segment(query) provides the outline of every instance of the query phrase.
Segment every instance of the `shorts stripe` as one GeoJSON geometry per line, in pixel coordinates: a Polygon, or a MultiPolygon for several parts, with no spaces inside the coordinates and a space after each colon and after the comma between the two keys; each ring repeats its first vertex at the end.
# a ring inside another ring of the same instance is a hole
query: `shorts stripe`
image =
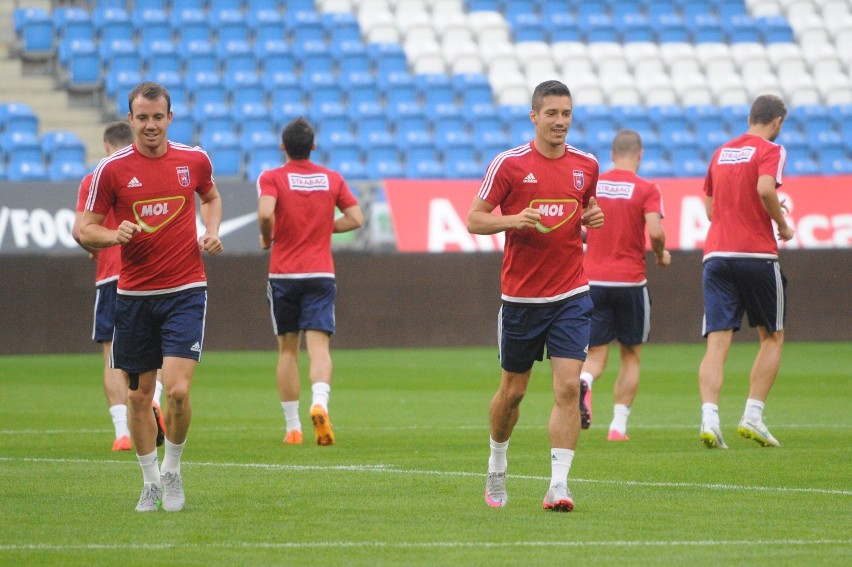
{"type": "Polygon", "coordinates": [[[276,320],[274,312],[273,295],[271,282],[267,282],[267,296],[270,316],[272,323],[274,333],[276,336],[279,334],[276,320]]]}
{"type": "Polygon", "coordinates": [[[642,343],[648,342],[650,330],[650,324],[651,308],[649,292],[647,286],[645,286],[642,291],[644,307],[643,334],[642,332],[642,343]]]}
{"type": "Polygon", "coordinates": [[[502,326],[503,316],[503,306],[502,304],[498,312],[497,332],[498,336],[497,338],[498,350],[498,359],[502,361],[502,340],[503,330],[502,326]]]}
{"type": "Polygon", "coordinates": [[[776,289],[776,330],[780,331],[784,329],[784,292],[780,266],[780,262],[774,262],[774,269],[776,289]]]}
{"type": "Polygon", "coordinates": [[[97,328],[97,315],[101,292],[100,288],[96,287],[96,294],[94,306],[93,311],[93,318],[92,337],[91,337],[93,341],[96,340],[97,328]]]}

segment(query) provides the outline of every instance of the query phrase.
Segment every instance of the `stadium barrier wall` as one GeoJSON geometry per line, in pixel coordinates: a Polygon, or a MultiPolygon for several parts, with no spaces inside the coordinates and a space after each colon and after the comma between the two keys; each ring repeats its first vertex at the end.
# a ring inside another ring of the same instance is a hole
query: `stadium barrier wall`
{"type": "MultiPolygon", "coordinates": [[[[438,347],[494,346],[496,358],[496,326],[499,301],[500,253],[449,254],[408,254],[341,251],[335,254],[338,281],[337,332],[332,341],[333,348],[438,347]]],[[[82,255],[0,255],[0,354],[95,353],[100,349],[90,340],[94,297],[94,265],[82,255]]],[[[259,350],[276,349],[266,297],[267,258],[261,254],[205,256],[209,282],[209,305],[205,343],[206,350],[259,350]]],[[[848,249],[782,251],[782,268],[788,279],[787,339],[795,341],[852,341],[849,254],[848,249]]],[[[658,268],[650,259],[648,276],[653,306],[651,341],[662,343],[701,342],[701,252],[675,252],[670,268],[658,268]]],[[[756,333],[745,325],[735,336],[738,341],[756,341],[756,333]]]]}

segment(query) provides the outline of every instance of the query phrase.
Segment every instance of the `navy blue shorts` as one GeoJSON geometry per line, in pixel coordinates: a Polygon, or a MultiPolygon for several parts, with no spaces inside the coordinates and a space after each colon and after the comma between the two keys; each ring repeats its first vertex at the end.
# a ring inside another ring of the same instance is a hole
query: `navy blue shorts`
{"type": "Polygon", "coordinates": [[[99,343],[113,340],[113,336],[115,324],[117,279],[103,284],[96,287],[95,305],[94,309],[93,340],[99,343]]]}
{"type": "Polygon", "coordinates": [[[276,336],[307,330],[323,331],[333,335],[335,328],[335,310],[336,284],[333,278],[317,278],[291,279],[284,278],[269,280],[267,293],[270,306],[273,329],[276,336]]]}
{"type": "Polygon", "coordinates": [[[647,342],[650,329],[650,315],[651,305],[647,286],[610,287],[591,285],[590,293],[594,306],[591,322],[590,347],[606,345],[615,340],[626,346],[635,346],[647,342]]]}
{"type": "Polygon", "coordinates": [[[703,272],[704,319],[702,333],[705,337],[711,332],[725,330],[739,331],[744,311],[747,315],[750,327],[762,326],[772,333],[783,329],[786,315],[786,279],[777,260],[741,258],[721,258],[715,257],[704,262],[703,272]]]}
{"type": "Polygon", "coordinates": [[[555,357],[585,360],[588,351],[592,305],[592,301],[587,293],[557,304],[532,305],[503,304],[500,311],[499,324],[501,368],[509,372],[522,373],[531,369],[535,361],[542,361],[546,345],[548,357],[555,357]]]}
{"type": "Polygon", "coordinates": [[[164,355],[201,361],[207,302],[207,290],[202,288],[189,290],[163,297],[157,296],[134,297],[118,295],[115,332],[112,351],[112,366],[134,374],[161,368],[164,355]]]}

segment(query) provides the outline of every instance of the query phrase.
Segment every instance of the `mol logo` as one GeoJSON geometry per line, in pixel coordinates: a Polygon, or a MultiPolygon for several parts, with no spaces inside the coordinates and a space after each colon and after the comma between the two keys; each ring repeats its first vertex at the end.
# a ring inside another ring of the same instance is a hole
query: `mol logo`
{"type": "Polygon", "coordinates": [[[536,229],[542,233],[548,233],[560,227],[573,217],[580,205],[576,199],[536,199],[530,202],[530,208],[534,208],[538,209],[541,215],[541,219],[536,225],[536,229]]]}
{"type": "Polygon", "coordinates": [[[150,233],[154,232],[172,220],[181,211],[186,199],[182,195],[177,197],[153,199],[134,203],[133,208],[136,223],[140,225],[144,231],[150,233]]]}

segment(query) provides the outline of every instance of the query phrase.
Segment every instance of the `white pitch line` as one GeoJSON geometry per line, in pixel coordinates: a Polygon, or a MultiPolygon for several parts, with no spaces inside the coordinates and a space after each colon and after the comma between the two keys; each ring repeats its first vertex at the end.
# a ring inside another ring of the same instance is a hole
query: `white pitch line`
{"type": "MultiPolygon", "coordinates": [[[[488,431],[488,424],[474,425],[454,425],[438,426],[428,425],[390,426],[360,426],[336,427],[336,429],[347,431],[378,431],[419,430],[432,431],[475,430],[488,431]]],[[[31,428],[27,429],[10,429],[0,430],[0,435],[49,435],[84,434],[106,434],[111,433],[113,429],[40,429],[31,428]]],[[[840,429],[846,430],[852,428],[852,423],[811,423],[809,424],[781,424],[773,425],[772,430],[779,430],[808,429],[812,430],[823,429],[835,430],[840,429]]],[[[631,424],[630,430],[684,430],[699,429],[699,424],[631,424]]],[[[198,425],[206,431],[267,431],[280,430],[281,426],[226,426],[220,427],[216,426],[198,425]]],[[[515,430],[538,430],[543,426],[538,424],[516,425],[515,430]]],[[[594,430],[604,430],[604,425],[600,427],[593,426],[594,430]]]]}
{"type": "Polygon", "coordinates": [[[467,541],[423,542],[345,541],[313,542],[225,542],[197,544],[188,542],[183,543],[73,544],[10,544],[0,545],[0,551],[63,551],[82,550],[87,551],[193,549],[291,549],[368,548],[431,549],[478,548],[482,549],[497,548],[533,548],[537,547],[590,548],[600,547],[617,548],[664,547],[787,546],[818,546],[851,545],[852,539],[777,539],[772,540],[660,540],[544,541],[485,542],[467,541]]]}
{"type": "MultiPolygon", "coordinates": [[[[274,471],[345,471],[434,476],[484,477],[482,472],[405,469],[386,464],[366,465],[333,465],[329,466],[311,465],[286,465],[270,463],[253,463],[201,462],[183,461],[182,466],[259,469],[274,471]]],[[[713,483],[666,482],[602,479],[585,479],[572,477],[570,482],[623,486],[658,488],[688,488],[733,491],[745,491],[791,493],[801,493],[831,495],[852,496],[852,490],[836,489],[754,486],[713,483]]],[[[135,461],[51,458],[22,458],[0,457],[0,462],[43,462],[77,464],[107,464],[136,465],[135,461]]],[[[549,476],[521,475],[509,474],[507,478],[541,481],[551,480],[549,476]]]]}

